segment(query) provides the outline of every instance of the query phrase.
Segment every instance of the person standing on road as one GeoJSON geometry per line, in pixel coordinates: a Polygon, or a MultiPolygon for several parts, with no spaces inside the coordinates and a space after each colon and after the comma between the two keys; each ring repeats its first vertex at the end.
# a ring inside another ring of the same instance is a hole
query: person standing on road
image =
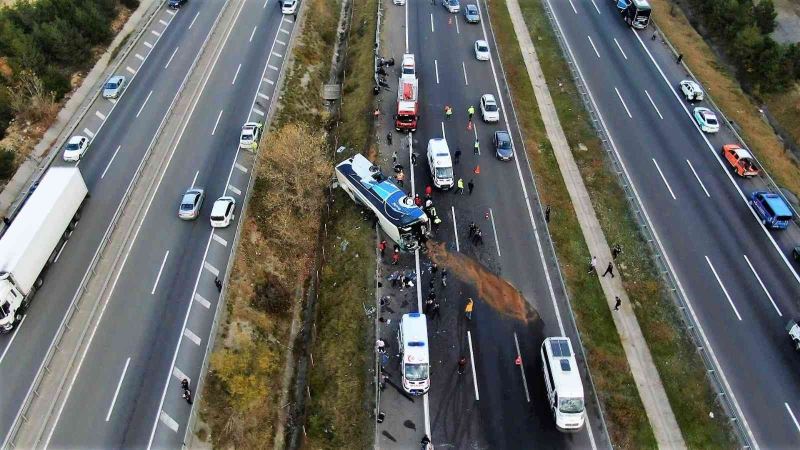
{"type": "Polygon", "coordinates": [[[430,199],[432,196],[432,189],[431,185],[426,185],[424,192],[425,194],[426,199],[430,199]]]}
{"type": "Polygon", "coordinates": [[[461,155],[461,151],[459,147],[456,147],[456,150],[454,154],[454,164],[459,164],[460,159],[461,155]]]}
{"type": "Polygon", "coordinates": [[[438,271],[438,264],[434,262],[432,262],[429,271],[430,269],[430,273],[435,277],[438,271]]]}
{"type": "Polygon", "coordinates": [[[473,236],[473,244],[477,246],[478,245],[483,245],[482,232],[479,227],[478,229],[477,227],[476,231],[473,236]]]}
{"type": "Polygon", "coordinates": [[[467,319],[471,321],[474,306],[474,302],[472,298],[468,298],[467,301],[465,308],[465,315],[467,319]]]}
{"type": "Polygon", "coordinates": [[[446,281],[447,283],[447,269],[443,267],[441,275],[442,286],[445,287],[447,286],[446,281]]]}
{"type": "Polygon", "coordinates": [[[431,309],[430,318],[432,319],[436,318],[436,319],[440,318],[440,304],[436,301],[434,301],[432,307],[431,305],[431,309]]]}
{"type": "Polygon", "coordinates": [[[465,356],[461,356],[458,362],[458,373],[459,375],[464,374],[466,368],[467,362],[467,360],[465,356]]]}
{"type": "Polygon", "coordinates": [[[423,205],[423,201],[419,194],[415,194],[414,197],[414,204],[418,207],[424,206],[423,205]]]}
{"type": "Polygon", "coordinates": [[[477,229],[477,226],[472,220],[469,225],[469,235],[467,235],[471,238],[474,234],[477,229]]]}
{"type": "Polygon", "coordinates": [[[387,144],[391,146],[392,145],[393,137],[391,132],[392,131],[388,132],[386,136],[387,144]]]}
{"type": "Polygon", "coordinates": [[[380,252],[382,259],[385,255],[385,250],[387,245],[387,241],[384,239],[383,241],[382,239],[378,245],[378,248],[380,252]]]}
{"type": "Polygon", "coordinates": [[[480,151],[480,144],[478,139],[475,139],[474,144],[474,153],[475,155],[479,155],[480,151]]]}
{"type": "Polygon", "coordinates": [[[410,157],[412,166],[416,166],[417,156],[418,155],[414,152],[412,152],[410,157]]]}
{"type": "Polygon", "coordinates": [[[621,299],[617,296],[615,296],[615,303],[614,310],[617,311],[618,311],[620,306],[621,306],[621,299]]]}
{"type": "Polygon", "coordinates": [[[614,278],[613,267],[613,263],[611,262],[609,262],[607,268],[603,274],[602,277],[604,277],[607,275],[605,274],[610,274],[612,278],[614,278]]]}
{"type": "Polygon", "coordinates": [[[473,105],[470,105],[468,109],[467,110],[468,114],[468,118],[470,121],[472,120],[475,113],[475,109],[473,105]]]}
{"type": "Polygon", "coordinates": [[[468,186],[468,191],[469,195],[471,195],[473,191],[475,185],[472,179],[470,179],[467,186],[468,186]]]}
{"type": "Polygon", "coordinates": [[[398,156],[398,152],[395,150],[392,155],[393,166],[396,165],[397,165],[398,156]]]}
{"type": "Polygon", "coordinates": [[[589,266],[588,273],[596,273],[596,268],[597,258],[594,256],[592,256],[590,261],[589,266]]]}
{"type": "Polygon", "coordinates": [[[464,187],[464,183],[462,178],[459,178],[457,181],[457,188],[454,193],[463,195],[464,187]]]}
{"type": "Polygon", "coordinates": [[[449,105],[445,105],[444,110],[445,115],[446,119],[450,119],[452,115],[452,109],[449,105]]]}
{"type": "Polygon", "coordinates": [[[681,64],[683,58],[683,54],[682,53],[678,55],[676,59],[676,64],[681,64]]]}
{"type": "Polygon", "coordinates": [[[396,178],[397,184],[401,187],[405,186],[404,185],[404,181],[405,177],[403,170],[400,170],[397,174],[395,178],[396,178]]]}
{"type": "Polygon", "coordinates": [[[399,263],[400,257],[400,250],[398,245],[395,245],[392,257],[392,265],[396,265],[399,263]]]}

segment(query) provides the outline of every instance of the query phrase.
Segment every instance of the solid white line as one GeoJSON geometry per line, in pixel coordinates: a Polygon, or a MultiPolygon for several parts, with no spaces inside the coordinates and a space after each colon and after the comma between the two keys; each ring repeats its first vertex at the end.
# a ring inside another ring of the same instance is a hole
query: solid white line
{"type": "Polygon", "coordinates": [[[142,104],[136,115],[137,119],[138,118],[148,101],[153,92],[152,89],[150,92],[143,103],[142,104]]]}
{"type": "Polygon", "coordinates": [[[207,309],[210,309],[210,302],[199,294],[200,293],[195,293],[194,298],[197,302],[207,309]]]}
{"type": "Polygon", "coordinates": [[[95,114],[100,120],[104,121],[106,118],[107,117],[100,112],[101,111],[96,111],[95,114]]]}
{"type": "Polygon", "coordinates": [[[176,47],[164,67],[165,69],[168,68],[173,59],[179,48],[180,47],[176,47]]]}
{"type": "Polygon", "coordinates": [[[590,36],[588,35],[587,34],[587,39],[588,39],[597,57],[600,58],[600,56],[598,51],[590,36]]]}
{"type": "Polygon", "coordinates": [[[257,27],[258,26],[254,26],[254,27],[251,33],[249,40],[249,42],[252,42],[252,40],[256,31],[257,27]]]}
{"type": "Polygon", "coordinates": [[[730,296],[729,295],[717,273],[708,256],[706,254],[705,258],[713,274],[716,279],[729,303],[737,317],[740,322],[742,319],[730,296]]]}
{"type": "Polygon", "coordinates": [[[799,432],[800,430],[800,425],[793,412],[788,404],[789,403],[784,403],[785,406],[794,424],[798,430],[799,432]]]}
{"type": "Polygon", "coordinates": [[[88,138],[93,138],[95,135],[96,134],[87,128],[84,128],[83,132],[87,135],[90,137],[88,138]]]}
{"type": "Polygon", "coordinates": [[[241,193],[242,193],[240,189],[234,186],[229,184],[227,187],[227,188],[237,195],[241,195],[241,193]]]}
{"type": "Polygon", "coordinates": [[[177,433],[178,431],[178,423],[168,415],[165,411],[161,410],[159,417],[160,421],[166,425],[166,426],[172,430],[177,433]]]}
{"type": "Polygon", "coordinates": [[[462,67],[465,81],[465,85],[469,86],[468,85],[468,81],[467,74],[465,66],[465,64],[462,60],[462,67]]]}
{"type": "Polygon", "coordinates": [[[164,257],[156,278],[152,289],[151,291],[151,295],[153,295],[157,287],[163,270],[169,254],[169,251],[167,251],[164,257]]]}
{"type": "Polygon", "coordinates": [[[248,173],[248,169],[242,165],[237,162],[234,165],[234,167],[244,173],[248,173]]]}
{"type": "Polygon", "coordinates": [[[153,48],[153,45],[146,41],[144,41],[143,44],[147,47],[151,49],[153,48]]]}
{"type": "Polygon", "coordinates": [[[438,64],[438,60],[435,59],[434,61],[435,65],[435,69],[436,83],[438,84],[440,83],[439,79],[438,64]]]}
{"type": "Polygon", "coordinates": [[[23,316],[20,322],[16,327],[3,352],[0,356],[0,366],[7,353],[11,347],[15,338],[17,335],[23,323],[27,317],[27,314],[23,316]]]}
{"type": "Polygon", "coordinates": [[[498,256],[501,256],[498,237],[497,236],[497,232],[494,218],[492,208],[489,208],[490,217],[495,241],[495,245],[497,250],[498,256]]]}
{"type": "Polygon", "coordinates": [[[663,117],[653,100],[649,94],[649,92],[645,89],[644,91],[654,109],[655,109],[660,118],[663,120],[663,117]]]}
{"type": "Polygon", "coordinates": [[[238,74],[241,68],[241,62],[238,66],[232,81],[231,84],[231,85],[235,84],[235,82],[238,76],[238,74]]]}
{"type": "Polygon", "coordinates": [[[709,193],[694,168],[690,161],[687,159],[686,161],[697,180],[700,185],[707,196],[709,198],[711,197],[709,193]]]}
{"type": "Polygon", "coordinates": [[[136,55],[135,53],[135,57],[140,60],[144,61],[145,57],[144,57],[141,55],[137,53],[136,55]]]}
{"type": "Polygon", "coordinates": [[[137,73],[135,72],[137,71],[129,66],[126,66],[126,70],[130,73],[133,74],[137,73]]]}
{"type": "Polygon", "coordinates": [[[598,7],[595,2],[595,0],[591,0],[592,4],[596,10],[599,15],[601,14],[601,13],[598,7]]]}
{"type": "Polygon", "coordinates": [[[626,61],[628,59],[620,44],[619,43],[615,37],[614,39],[613,39],[616,45],[623,56],[626,61]]]}
{"type": "Polygon", "coordinates": [[[467,332],[469,348],[470,356],[470,362],[473,380],[475,396],[475,400],[478,401],[479,399],[479,395],[477,382],[476,371],[476,362],[474,357],[473,346],[471,336],[471,332],[469,329],[467,332]]]}
{"type": "Polygon", "coordinates": [[[669,191],[669,192],[673,199],[676,199],[676,197],[665,177],[659,166],[654,158],[651,159],[656,167],[656,168],[660,175],[662,180],[669,191]]]}
{"type": "Polygon", "coordinates": [[[575,14],[579,14],[578,13],[573,3],[572,4],[572,0],[569,0],[569,3],[573,10],[575,14]]]}
{"type": "Polygon", "coordinates": [[[431,33],[435,32],[434,31],[434,24],[433,15],[431,12],[430,17],[431,33]]]}
{"type": "MultiPolygon", "coordinates": [[[[216,277],[218,277],[220,273],[218,269],[206,261],[204,261],[203,264],[203,268],[208,271],[213,275],[216,277]]],[[[209,244],[211,240],[212,239],[209,239],[209,244]]]]}
{"type": "Polygon", "coordinates": [[[160,35],[162,34],[154,30],[151,30],[151,33],[158,37],[162,36],[160,35]]]}
{"type": "Polygon", "coordinates": [[[618,89],[615,87],[614,89],[626,112],[630,119],[632,116],[620,93],[618,89]]]}
{"type": "Polygon", "coordinates": [[[106,167],[102,173],[101,175],[101,179],[104,178],[104,177],[111,165],[120,149],[121,149],[121,145],[119,145],[113,154],[106,167]]]}
{"type": "Polygon", "coordinates": [[[212,236],[213,240],[225,247],[227,247],[227,241],[215,233],[212,233],[212,236]]]}
{"type": "Polygon", "coordinates": [[[161,25],[167,26],[169,23],[166,21],[162,19],[159,19],[159,23],[163,24],[161,25]]]}
{"type": "Polygon", "coordinates": [[[762,289],[765,293],[772,304],[774,308],[780,317],[782,317],[782,314],[770,293],[767,289],[762,280],[754,268],[749,259],[747,255],[743,255],[744,258],[757,280],[762,289]]]}
{"type": "Polygon", "coordinates": [[[223,110],[220,110],[220,111],[216,120],[213,128],[211,134],[212,136],[215,135],[215,132],[219,123],[223,110]]]}
{"type": "Polygon", "coordinates": [[[186,29],[191,29],[197,19],[199,15],[199,12],[197,12],[190,24],[188,28],[186,29]]]}
{"type": "Polygon", "coordinates": [[[460,251],[457,226],[456,216],[454,208],[455,207],[451,205],[451,210],[453,222],[454,229],[454,233],[456,248],[457,251],[460,251]]]}
{"type": "Polygon", "coordinates": [[[185,336],[195,344],[199,346],[201,343],[201,338],[193,332],[188,328],[184,328],[183,336],[184,335],[185,336]]]}
{"type": "Polygon", "coordinates": [[[194,176],[193,179],[191,186],[193,189],[194,187],[197,179],[199,175],[199,169],[194,176]]]}
{"type": "Polygon", "coordinates": [[[252,112],[260,116],[265,116],[265,112],[257,108],[253,108],[252,112]]]}
{"type": "Polygon", "coordinates": [[[106,416],[105,421],[108,422],[110,418],[112,412],[117,398],[129,365],[131,357],[128,357],[124,366],[121,376],[119,377],[119,381],[114,394],[106,416]]]}
{"type": "Polygon", "coordinates": [[[527,385],[526,377],[524,369],[524,363],[522,359],[517,336],[516,332],[513,333],[517,355],[520,359],[520,369],[522,377],[523,385],[525,391],[527,402],[530,403],[530,398],[529,391],[527,385]]]}

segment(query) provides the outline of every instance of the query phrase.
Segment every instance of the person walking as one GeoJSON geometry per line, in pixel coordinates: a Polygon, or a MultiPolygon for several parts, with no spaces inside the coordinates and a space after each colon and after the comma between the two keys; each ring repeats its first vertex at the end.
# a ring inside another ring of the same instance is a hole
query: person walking
{"type": "Polygon", "coordinates": [[[414,204],[419,207],[423,206],[423,201],[419,194],[415,194],[414,197],[414,204]]]}
{"type": "MultiPolygon", "coordinates": [[[[417,154],[414,152],[413,151],[410,158],[412,166],[416,166],[417,158],[417,154]]],[[[391,142],[390,143],[391,145],[391,142]]]]}
{"type": "Polygon", "coordinates": [[[655,31],[652,36],[651,39],[653,41],[655,41],[657,38],[658,33],[659,32],[655,31]]]}
{"type": "Polygon", "coordinates": [[[550,219],[551,208],[550,205],[547,205],[545,209],[545,219],[546,223],[549,223],[550,219]]]}
{"type": "Polygon", "coordinates": [[[384,239],[383,241],[382,239],[378,245],[378,248],[380,252],[382,259],[385,255],[385,250],[387,245],[387,241],[384,239]]]}
{"type": "Polygon", "coordinates": [[[392,155],[393,166],[396,165],[397,165],[398,156],[398,152],[395,150],[392,155]]]}
{"type": "Polygon", "coordinates": [[[457,181],[457,188],[454,193],[463,195],[464,187],[464,183],[462,178],[459,178],[457,181]]]}
{"type": "Polygon", "coordinates": [[[222,288],[222,283],[220,279],[217,277],[215,277],[214,283],[217,288],[220,293],[222,288]]]}
{"type": "Polygon", "coordinates": [[[425,303],[424,310],[424,314],[426,315],[430,315],[430,312],[432,307],[434,303],[434,299],[430,298],[428,298],[425,303]]]}
{"type": "Polygon", "coordinates": [[[459,164],[460,159],[461,155],[461,151],[459,147],[457,147],[455,152],[454,153],[454,164],[459,164]]]}
{"type": "Polygon", "coordinates": [[[468,187],[468,191],[469,195],[471,195],[473,191],[475,185],[472,179],[470,179],[467,185],[468,187]]]}
{"type": "Polygon", "coordinates": [[[464,374],[466,368],[467,362],[467,361],[466,357],[462,355],[458,361],[458,370],[457,370],[459,375],[464,374]]]}
{"type": "Polygon", "coordinates": [[[392,257],[392,265],[397,265],[399,262],[400,258],[400,254],[399,247],[397,246],[395,246],[392,257]]]}
{"type": "Polygon", "coordinates": [[[612,258],[614,260],[616,260],[618,256],[622,253],[622,249],[620,244],[616,244],[611,248],[612,258]]]}
{"type": "Polygon", "coordinates": [[[478,245],[483,245],[482,231],[478,228],[473,236],[473,244],[477,246],[478,245]]]}
{"type": "Polygon", "coordinates": [[[404,174],[403,170],[400,170],[397,174],[395,178],[396,178],[397,184],[401,187],[405,186],[404,185],[405,174],[404,174]]]}
{"type": "Polygon", "coordinates": [[[474,234],[477,229],[477,225],[473,222],[471,221],[469,225],[469,237],[471,238],[474,234]]]}
{"type": "Polygon", "coordinates": [[[683,54],[682,53],[678,55],[676,59],[676,64],[681,64],[683,58],[683,54]]]}
{"type": "Polygon", "coordinates": [[[439,316],[440,312],[440,304],[436,301],[434,301],[432,306],[431,307],[430,319],[438,318],[437,319],[441,316],[439,316]]]}
{"type": "Polygon", "coordinates": [[[429,270],[430,270],[431,275],[435,277],[438,271],[438,264],[434,262],[432,262],[432,263],[429,270]]]}
{"type": "Polygon", "coordinates": [[[427,199],[430,199],[432,196],[432,189],[431,185],[426,185],[424,192],[427,199]]]}
{"type": "Polygon", "coordinates": [[[465,312],[465,317],[469,320],[471,321],[474,306],[474,302],[472,298],[468,298],[467,301],[464,312],[465,312]]]}
{"type": "Polygon", "coordinates": [[[447,286],[447,269],[445,268],[442,269],[441,278],[442,286],[445,287],[447,286]]]}
{"type": "Polygon", "coordinates": [[[189,384],[189,379],[185,378],[181,380],[182,396],[187,402],[187,403],[191,405],[192,403],[192,395],[191,390],[189,384]]]}
{"type": "Polygon", "coordinates": [[[607,275],[605,274],[610,274],[612,278],[614,278],[613,267],[613,263],[611,262],[609,262],[607,268],[603,274],[602,277],[604,277],[607,275]]]}
{"type": "Polygon", "coordinates": [[[471,121],[475,113],[475,109],[473,105],[470,105],[468,109],[467,108],[468,115],[468,119],[471,121]]]}
{"type": "Polygon", "coordinates": [[[480,151],[480,144],[478,139],[475,139],[474,144],[474,153],[475,155],[479,155],[480,151]]]}
{"type": "Polygon", "coordinates": [[[421,450],[428,450],[431,443],[431,441],[426,434],[424,436],[420,442],[421,446],[421,450]]]}
{"type": "Polygon", "coordinates": [[[429,290],[433,290],[435,286],[435,278],[433,277],[431,277],[429,281],[429,290]]]}
{"type": "Polygon", "coordinates": [[[621,299],[617,296],[615,296],[615,303],[614,310],[617,311],[618,311],[620,306],[621,306],[621,299]]]}
{"type": "Polygon", "coordinates": [[[597,258],[594,256],[592,256],[590,261],[589,266],[588,273],[596,273],[596,268],[597,258]]]}
{"type": "Polygon", "coordinates": [[[392,133],[390,132],[388,132],[386,137],[387,143],[387,144],[391,146],[392,145],[393,137],[392,133]]]}

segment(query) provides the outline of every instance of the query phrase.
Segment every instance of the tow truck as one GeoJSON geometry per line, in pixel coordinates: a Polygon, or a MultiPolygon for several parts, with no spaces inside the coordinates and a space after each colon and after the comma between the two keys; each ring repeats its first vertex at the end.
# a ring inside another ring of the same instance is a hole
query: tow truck
{"type": "Polygon", "coordinates": [[[395,116],[395,127],[396,131],[416,131],[418,118],[418,81],[416,77],[406,75],[399,79],[397,103],[397,113],[395,116]]]}

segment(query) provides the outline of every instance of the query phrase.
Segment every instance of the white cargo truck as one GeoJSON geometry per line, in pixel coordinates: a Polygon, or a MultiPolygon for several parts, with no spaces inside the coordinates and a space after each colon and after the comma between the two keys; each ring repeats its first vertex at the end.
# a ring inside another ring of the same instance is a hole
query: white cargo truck
{"type": "Polygon", "coordinates": [[[77,167],[53,167],[48,170],[0,239],[0,332],[7,333],[21,320],[34,292],[43,282],[42,277],[47,266],[54,261],[77,223],[80,209],[88,195],[88,189],[77,167]]]}

